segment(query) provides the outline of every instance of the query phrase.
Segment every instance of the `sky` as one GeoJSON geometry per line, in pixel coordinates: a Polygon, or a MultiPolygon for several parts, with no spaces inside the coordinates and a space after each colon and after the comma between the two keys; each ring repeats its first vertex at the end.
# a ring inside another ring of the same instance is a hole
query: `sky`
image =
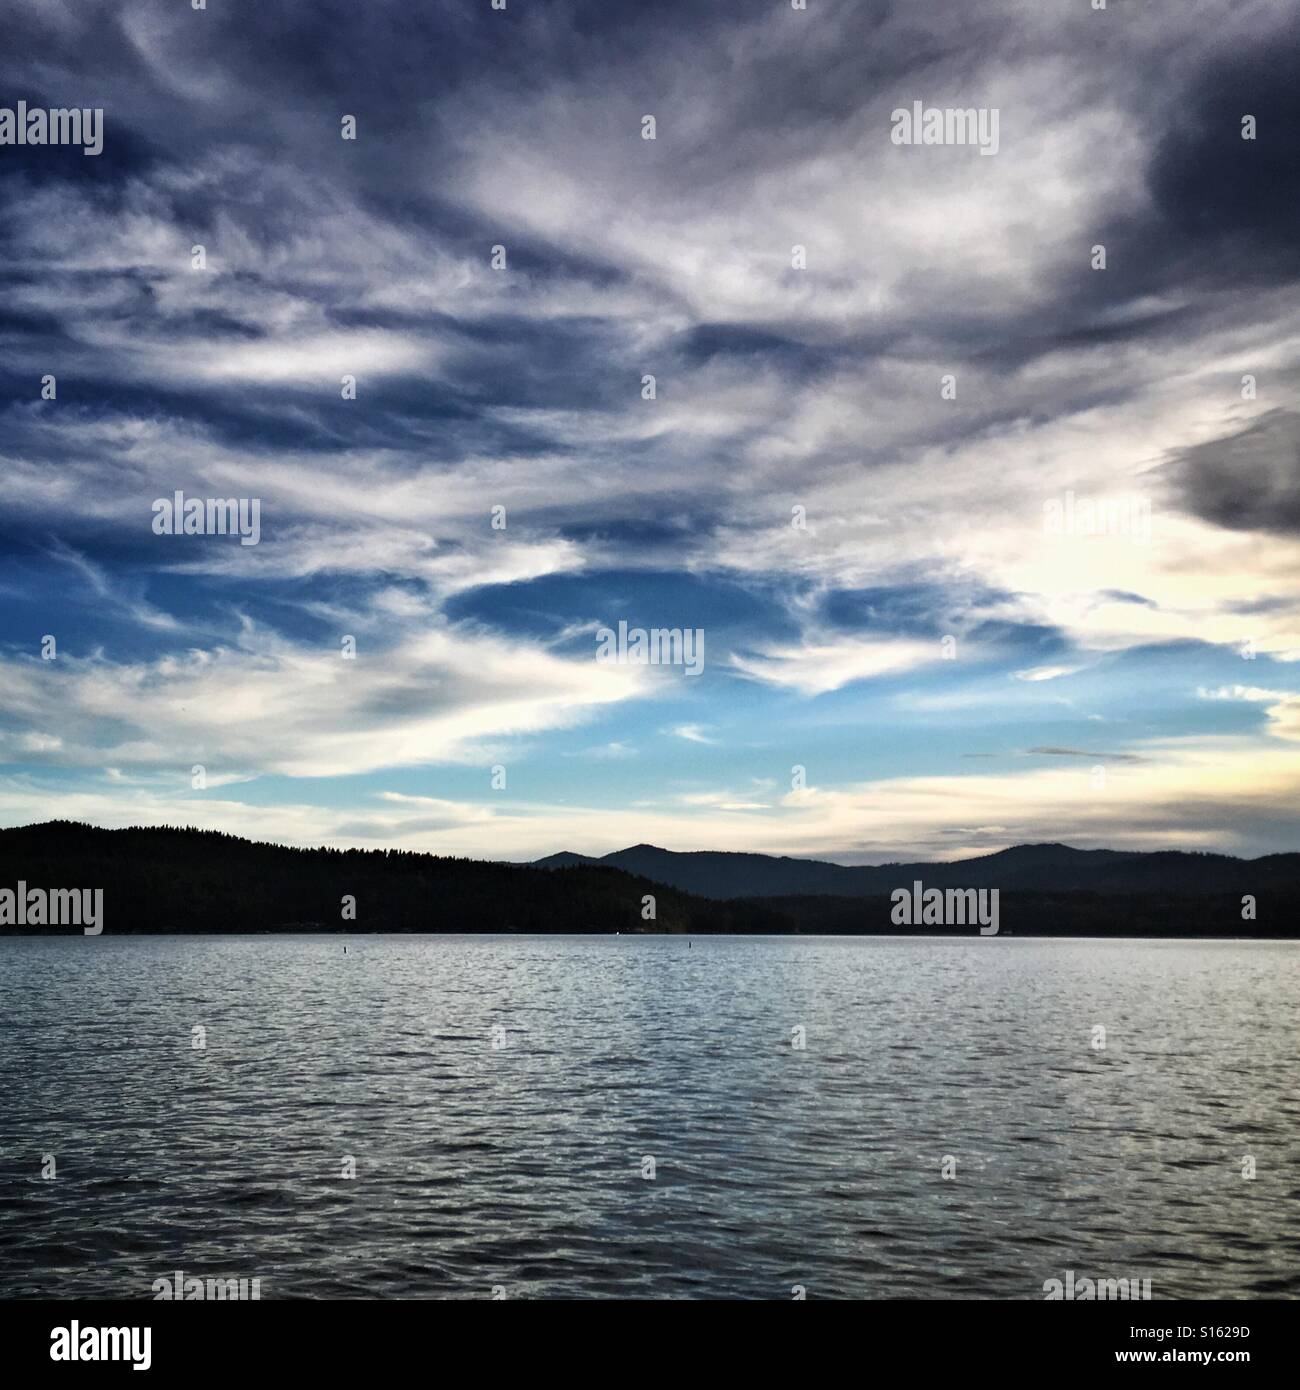
{"type": "Polygon", "coordinates": [[[1300,24],[1284,0],[806,0],[632,4],[609,0],[209,2],[8,0],[0,107],[103,109],[103,148],[0,144],[0,826],[67,818],[105,826],[188,824],[286,843],[392,847],[511,860],[648,843],[873,862],[967,857],[1022,842],[1263,854],[1300,849],[1300,24]],[[229,534],[159,534],[159,503],[177,493],[258,504],[257,544],[229,534]],[[915,105],[996,116],[995,143],[900,143],[915,105]],[[699,661],[620,661],[601,629],[690,632],[699,661]]]}

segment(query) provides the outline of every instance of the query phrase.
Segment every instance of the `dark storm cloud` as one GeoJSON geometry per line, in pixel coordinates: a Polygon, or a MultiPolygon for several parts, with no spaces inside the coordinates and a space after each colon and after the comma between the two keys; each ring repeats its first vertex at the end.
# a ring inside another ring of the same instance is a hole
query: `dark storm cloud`
{"type": "Polygon", "coordinates": [[[1120,590],[1103,590],[1098,595],[1098,599],[1107,602],[1132,604],[1158,610],[1159,605],[1152,600],[1139,594],[1120,590]]]}
{"type": "Polygon", "coordinates": [[[1113,762],[1130,763],[1140,763],[1147,760],[1137,755],[1125,753],[1075,749],[1067,747],[1039,746],[1027,750],[1030,755],[1055,757],[1091,759],[1105,759],[1113,762]]]}
{"type": "MultiPolygon", "coordinates": [[[[1149,82],[1133,95],[1126,121],[1144,147],[1145,202],[1117,213],[1100,203],[1091,243],[1106,246],[1106,271],[1094,271],[1084,245],[1072,272],[1062,277],[1051,300],[1024,313],[975,324],[970,357],[1014,370],[1059,350],[1137,344],[1172,350],[1213,323],[1228,326],[1250,320],[1250,305],[1204,297],[1204,291],[1292,284],[1300,277],[1300,240],[1295,236],[1296,209],[1300,204],[1300,100],[1300,20],[1280,30],[1237,32],[1182,73],[1171,64],[1172,82],[1149,82]],[[1242,139],[1242,119],[1249,114],[1257,120],[1255,139],[1242,139]]],[[[1118,399],[1114,385],[1091,392],[1082,381],[1068,406],[1081,409],[1118,399]]],[[[1100,75],[1085,65],[1081,70],[1090,82],[1100,75]]]]}
{"type": "Polygon", "coordinates": [[[1300,240],[1296,235],[1296,211],[1300,203],[1300,89],[1300,19],[1294,19],[1289,28],[1244,51],[1232,48],[1211,57],[1170,113],[1170,126],[1160,141],[1149,170],[1149,184],[1161,220],[1183,253],[1200,257],[1200,269],[1226,281],[1293,277],[1300,273],[1300,240]],[[1243,139],[1243,118],[1253,116],[1257,124],[1255,139],[1243,139]]]}
{"type": "Polygon", "coordinates": [[[1100,207],[1094,243],[1107,247],[1105,273],[1096,273],[1083,258],[1038,323],[1023,322],[1009,340],[1005,362],[1020,365],[1055,348],[1146,343],[1152,350],[1169,349],[1216,323],[1223,332],[1250,319],[1250,303],[1210,297],[1206,292],[1288,285],[1300,278],[1300,241],[1295,237],[1296,208],[1300,200],[1300,88],[1293,77],[1300,65],[1300,21],[1279,30],[1238,32],[1214,46],[1185,73],[1173,67],[1174,82],[1151,82],[1130,108],[1128,122],[1145,146],[1146,203],[1114,213],[1100,207]],[[1255,139],[1242,139],[1245,116],[1256,118],[1255,139]],[[1131,311],[1146,298],[1153,301],[1147,309],[1131,311]]]}
{"type": "Polygon", "coordinates": [[[1232,530],[1300,534],[1300,413],[1275,409],[1236,434],[1187,449],[1170,465],[1169,480],[1180,503],[1201,518],[1232,530]]]}

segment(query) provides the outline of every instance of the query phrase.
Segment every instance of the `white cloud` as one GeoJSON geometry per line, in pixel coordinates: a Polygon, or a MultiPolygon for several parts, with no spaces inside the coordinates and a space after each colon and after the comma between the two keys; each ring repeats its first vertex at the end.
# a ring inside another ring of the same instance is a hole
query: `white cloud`
{"type": "Polygon", "coordinates": [[[1059,679],[1076,673],[1083,668],[1079,666],[1055,665],[1022,669],[1013,673],[1014,677],[1019,680],[1029,682],[1039,682],[1059,679]]]}
{"type": "Polygon", "coordinates": [[[677,737],[692,742],[704,744],[712,744],[717,741],[706,735],[701,725],[690,723],[676,725],[671,732],[677,737]]]}
{"type": "Polygon", "coordinates": [[[943,659],[939,644],[902,639],[813,638],[801,644],[768,647],[747,655],[737,654],[732,657],[733,666],[751,679],[795,690],[805,695],[813,696],[835,690],[852,682],[906,671],[943,659]]]}
{"type": "MultiPolygon", "coordinates": [[[[489,805],[387,792],[346,811],[302,802],[267,805],[157,788],[65,791],[60,797],[58,815],[106,826],[183,823],[292,844],[383,845],[484,858],[532,859],[564,848],[597,855],[645,841],[682,851],[708,847],[875,863],[908,858],[960,858],[1017,843],[1058,840],[1088,848],[1122,843],[1129,848],[1289,849],[1300,827],[1300,748],[1282,742],[1263,765],[1249,741],[1172,740],[1145,747],[1143,764],[1109,766],[1105,787],[1098,787],[1088,766],[1051,767],[1003,774],[887,778],[831,790],[812,787],[770,803],[725,791],[692,793],[626,807],[491,800],[489,805]]],[[[51,817],[49,789],[28,778],[0,778],[0,824],[23,824],[51,817]]]]}
{"type": "Polygon", "coordinates": [[[138,665],[62,655],[57,663],[0,660],[0,702],[12,720],[76,731],[76,740],[60,748],[60,765],[112,762],[119,767],[187,769],[202,762],[214,778],[272,772],[304,777],[336,776],[398,766],[474,761],[504,740],[578,723],[605,705],[647,693],[643,668],[560,658],[543,647],[445,627],[408,634],[389,648],[359,645],[356,660],[343,659],[339,647],[309,650],[248,626],[243,647],[193,651],[138,665]]]}

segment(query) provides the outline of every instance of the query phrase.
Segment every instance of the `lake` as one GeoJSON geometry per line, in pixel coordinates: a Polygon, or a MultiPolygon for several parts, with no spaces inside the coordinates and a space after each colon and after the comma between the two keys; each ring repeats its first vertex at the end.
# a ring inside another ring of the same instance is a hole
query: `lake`
{"type": "Polygon", "coordinates": [[[968,938],[396,937],[105,937],[0,939],[0,1296],[150,1297],[155,1279],[185,1276],[259,1279],[264,1297],[789,1297],[1042,1298],[1047,1279],[1150,1278],[1153,1298],[1300,1296],[1300,944],[1277,942],[968,938]]]}

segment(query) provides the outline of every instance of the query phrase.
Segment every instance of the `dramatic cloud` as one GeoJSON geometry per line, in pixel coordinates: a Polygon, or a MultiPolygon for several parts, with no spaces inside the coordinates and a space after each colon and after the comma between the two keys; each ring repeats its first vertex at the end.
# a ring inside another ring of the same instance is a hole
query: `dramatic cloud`
{"type": "Polygon", "coordinates": [[[1300,534],[1300,414],[1277,410],[1231,436],[1189,448],[1177,461],[1175,474],[1189,508],[1204,519],[1227,529],[1300,534]]]}
{"type": "Polygon", "coordinates": [[[509,856],[637,842],[874,857],[995,847],[1015,839],[1282,848],[1295,831],[1290,763],[1300,689],[1300,275],[1295,222],[1300,24],[1277,0],[1062,8],[1018,0],[817,0],[807,9],[568,1],[539,7],[315,0],[256,7],[18,1],[7,12],[0,103],[104,108],[104,150],[0,144],[0,823],[74,814],[106,824],[179,820],[297,841],[388,843],[509,856]],[[597,629],[618,626],[703,634],[704,671],[597,661],[597,629]],[[998,147],[893,142],[893,111],[916,105],[997,111],[998,147]],[[175,497],[258,500],[261,536],[155,534],[154,503],[175,497]],[[1086,804],[1052,799],[1096,757],[1122,772],[1122,792],[1086,804]]]}

